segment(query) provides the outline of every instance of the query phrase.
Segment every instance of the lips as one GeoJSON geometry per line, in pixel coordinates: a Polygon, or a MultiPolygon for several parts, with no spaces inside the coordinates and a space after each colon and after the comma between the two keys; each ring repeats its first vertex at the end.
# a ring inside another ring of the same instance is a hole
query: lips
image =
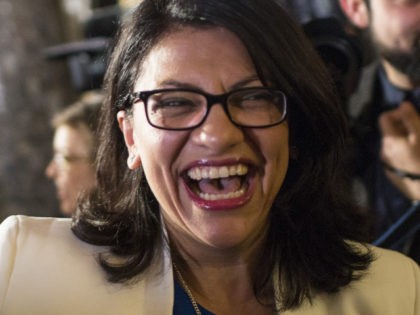
{"type": "Polygon", "coordinates": [[[221,165],[197,165],[188,169],[183,176],[185,185],[188,193],[192,200],[200,207],[211,210],[226,210],[236,208],[247,202],[251,198],[250,180],[252,172],[252,167],[244,163],[237,163],[221,165]]]}

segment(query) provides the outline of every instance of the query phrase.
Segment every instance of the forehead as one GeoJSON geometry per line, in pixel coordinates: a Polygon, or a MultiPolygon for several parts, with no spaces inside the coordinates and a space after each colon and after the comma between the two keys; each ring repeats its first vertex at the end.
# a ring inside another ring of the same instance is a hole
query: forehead
{"type": "Polygon", "coordinates": [[[143,90],[165,86],[164,82],[173,80],[199,83],[201,78],[219,76],[219,80],[226,81],[233,80],[242,75],[251,73],[255,73],[254,66],[246,48],[237,36],[231,32],[223,28],[216,27],[206,28],[196,28],[187,26],[175,29],[164,35],[149,52],[144,61],[141,68],[136,85],[136,90],[143,90]]]}
{"type": "Polygon", "coordinates": [[[55,130],[53,144],[54,150],[65,153],[85,153],[91,147],[93,140],[93,136],[89,130],[88,127],[80,123],[77,127],[73,127],[68,125],[61,125],[55,130]]]}

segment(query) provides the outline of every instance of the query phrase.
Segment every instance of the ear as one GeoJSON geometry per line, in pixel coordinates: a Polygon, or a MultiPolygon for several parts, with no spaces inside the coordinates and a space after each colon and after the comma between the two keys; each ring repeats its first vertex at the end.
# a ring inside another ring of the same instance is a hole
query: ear
{"type": "Polygon", "coordinates": [[[130,169],[135,170],[141,166],[141,160],[138,154],[135,141],[134,135],[134,131],[132,123],[132,119],[129,116],[126,111],[122,110],[117,113],[117,120],[121,131],[122,131],[124,139],[129,155],[127,159],[127,164],[130,169]]]}
{"type": "Polygon", "coordinates": [[[369,10],[364,0],[339,0],[342,10],[351,22],[357,27],[363,29],[369,27],[370,19],[369,10]]]}

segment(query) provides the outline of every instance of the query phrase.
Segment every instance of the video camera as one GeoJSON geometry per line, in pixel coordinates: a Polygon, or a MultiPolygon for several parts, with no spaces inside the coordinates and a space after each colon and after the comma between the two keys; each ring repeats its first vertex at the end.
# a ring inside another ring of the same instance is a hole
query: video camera
{"type": "Polygon", "coordinates": [[[304,31],[311,41],[329,70],[332,76],[336,86],[338,95],[341,99],[344,109],[348,99],[355,90],[358,84],[363,63],[363,52],[360,42],[357,37],[352,35],[345,31],[343,24],[336,17],[327,17],[325,18],[317,18],[303,24],[304,31]]]}

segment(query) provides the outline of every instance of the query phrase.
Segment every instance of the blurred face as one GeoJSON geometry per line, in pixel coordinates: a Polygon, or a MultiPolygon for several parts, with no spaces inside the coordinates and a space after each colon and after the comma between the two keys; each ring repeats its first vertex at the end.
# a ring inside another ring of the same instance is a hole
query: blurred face
{"type": "Polygon", "coordinates": [[[76,129],[67,125],[62,125],[56,129],[53,142],[54,156],[50,162],[46,169],[46,176],[52,179],[55,184],[60,205],[60,209],[63,214],[69,216],[76,210],[78,196],[82,192],[87,191],[95,186],[95,171],[91,159],[91,149],[93,145],[93,137],[87,126],[79,125],[76,129]]]}
{"type": "MultiPolygon", "coordinates": [[[[289,161],[288,126],[287,122],[269,128],[240,128],[231,122],[220,104],[213,105],[203,124],[191,130],[176,131],[154,128],[147,122],[143,101],[134,103],[132,117],[122,111],[118,113],[118,119],[131,155],[135,155],[135,159],[128,159],[128,166],[133,169],[142,166],[150,186],[160,204],[165,223],[171,237],[190,250],[196,248],[227,250],[242,250],[251,248],[262,236],[266,230],[269,210],[284,180],[289,161]]],[[[262,86],[249,55],[241,42],[231,33],[223,29],[197,30],[190,28],[183,28],[163,38],[150,52],[144,63],[133,91],[146,91],[155,89],[187,87],[214,94],[221,94],[240,88],[262,86]]]]}
{"type": "Polygon", "coordinates": [[[382,57],[386,60],[398,70],[407,75],[415,81],[420,83],[420,0],[370,0],[371,8],[371,32],[375,43],[382,57]]]}

